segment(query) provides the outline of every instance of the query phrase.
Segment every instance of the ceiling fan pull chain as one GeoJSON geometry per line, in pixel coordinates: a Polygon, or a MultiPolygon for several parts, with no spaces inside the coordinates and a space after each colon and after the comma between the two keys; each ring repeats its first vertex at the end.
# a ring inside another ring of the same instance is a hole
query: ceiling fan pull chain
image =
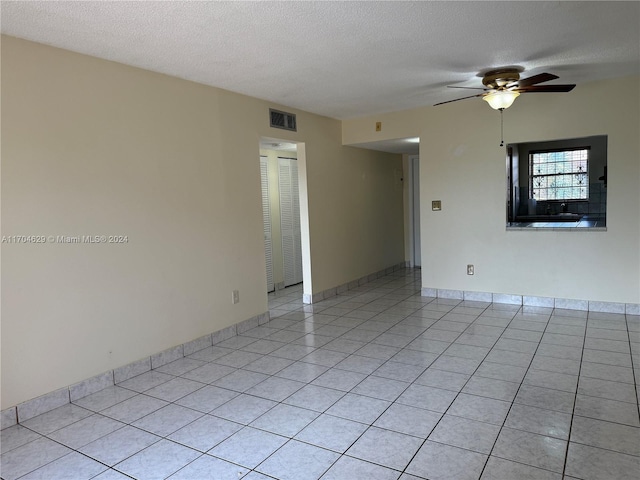
{"type": "Polygon", "coordinates": [[[501,140],[500,147],[504,146],[503,135],[503,116],[504,108],[500,108],[501,122],[501,140]]]}

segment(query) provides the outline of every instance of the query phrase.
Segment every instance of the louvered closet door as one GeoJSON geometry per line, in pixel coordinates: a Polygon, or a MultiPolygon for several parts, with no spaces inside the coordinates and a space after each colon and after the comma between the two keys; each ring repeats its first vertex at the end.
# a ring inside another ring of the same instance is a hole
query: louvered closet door
{"type": "Polygon", "coordinates": [[[302,282],[302,267],[300,219],[299,195],[297,162],[295,159],[279,158],[279,181],[282,245],[284,268],[284,282],[285,286],[293,285],[302,282]]]}
{"type": "Polygon", "coordinates": [[[270,292],[274,290],[273,265],[272,243],[271,218],[268,177],[268,168],[267,157],[261,157],[260,158],[261,182],[262,195],[263,217],[263,222],[264,238],[266,265],[267,285],[267,291],[270,292]]]}

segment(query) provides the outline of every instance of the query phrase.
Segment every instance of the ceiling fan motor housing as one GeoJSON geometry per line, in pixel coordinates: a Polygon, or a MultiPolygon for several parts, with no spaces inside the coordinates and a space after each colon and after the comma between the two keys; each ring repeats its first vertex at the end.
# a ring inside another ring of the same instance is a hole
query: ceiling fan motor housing
{"type": "Polygon", "coordinates": [[[496,89],[503,88],[519,80],[520,76],[518,71],[511,69],[499,69],[486,72],[483,77],[482,82],[487,88],[496,89]]]}

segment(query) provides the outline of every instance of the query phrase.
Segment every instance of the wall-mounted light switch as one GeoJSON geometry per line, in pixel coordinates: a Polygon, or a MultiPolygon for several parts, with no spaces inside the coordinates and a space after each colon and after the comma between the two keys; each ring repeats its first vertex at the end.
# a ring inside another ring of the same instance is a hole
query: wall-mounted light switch
{"type": "Polygon", "coordinates": [[[382,123],[380,122],[376,122],[375,126],[375,130],[376,132],[380,132],[381,131],[381,127],[382,123]]]}
{"type": "Polygon", "coordinates": [[[432,202],[432,210],[435,211],[439,211],[442,209],[441,206],[441,201],[439,200],[435,200],[433,201],[432,202]]]}
{"type": "Polygon", "coordinates": [[[239,291],[237,290],[233,290],[232,293],[232,303],[235,304],[239,303],[239,291]]]}
{"type": "Polygon", "coordinates": [[[467,275],[474,275],[474,265],[472,264],[468,264],[467,267],[467,275]]]}

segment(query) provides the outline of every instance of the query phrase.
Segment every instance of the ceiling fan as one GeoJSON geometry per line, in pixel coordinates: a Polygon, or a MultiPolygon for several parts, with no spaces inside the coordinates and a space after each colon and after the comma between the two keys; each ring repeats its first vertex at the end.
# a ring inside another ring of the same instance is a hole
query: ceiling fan
{"type": "Polygon", "coordinates": [[[488,102],[491,107],[497,110],[503,110],[511,106],[516,98],[522,93],[569,92],[577,85],[573,84],[537,85],[560,77],[547,73],[543,73],[529,77],[524,79],[520,79],[520,74],[521,68],[505,67],[486,71],[483,75],[482,82],[485,88],[449,86],[449,88],[458,88],[482,90],[484,91],[478,94],[438,103],[433,106],[435,106],[453,102],[469,98],[481,97],[488,102]]]}

